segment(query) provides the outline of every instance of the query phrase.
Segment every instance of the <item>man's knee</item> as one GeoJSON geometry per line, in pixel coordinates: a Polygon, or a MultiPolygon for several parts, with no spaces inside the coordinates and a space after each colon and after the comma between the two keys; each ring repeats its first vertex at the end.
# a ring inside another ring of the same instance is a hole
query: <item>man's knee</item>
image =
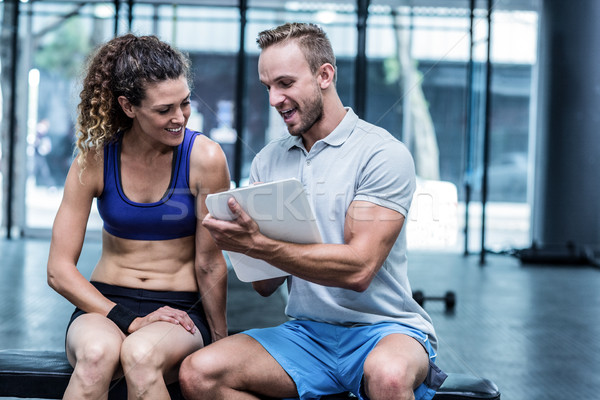
{"type": "Polygon", "coordinates": [[[191,359],[193,356],[193,354],[184,359],[180,366],[179,375],[179,382],[182,393],[186,398],[194,398],[193,393],[196,392],[195,383],[193,367],[191,359]]]}
{"type": "Polygon", "coordinates": [[[370,368],[365,368],[364,377],[364,388],[370,399],[386,399],[390,398],[399,399],[409,399],[413,398],[413,393],[415,385],[416,376],[411,371],[408,365],[402,362],[396,362],[392,364],[381,364],[375,365],[371,364],[370,368]]]}
{"type": "Polygon", "coordinates": [[[186,357],[181,364],[179,372],[179,381],[182,392],[186,399],[191,399],[200,398],[200,394],[210,392],[215,386],[214,374],[210,367],[212,365],[211,360],[212,357],[206,352],[200,350],[186,357]]]}
{"type": "Polygon", "coordinates": [[[383,338],[365,360],[364,369],[364,378],[365,388],[371,399],[385,399],[389,398],[400,399],[412,399],[414,395],[414,389],[420,385],[426,378],[428,372],[429,362],[427,353],[419,342],[411,337],[401,334],[393,334],[383,338]]]}

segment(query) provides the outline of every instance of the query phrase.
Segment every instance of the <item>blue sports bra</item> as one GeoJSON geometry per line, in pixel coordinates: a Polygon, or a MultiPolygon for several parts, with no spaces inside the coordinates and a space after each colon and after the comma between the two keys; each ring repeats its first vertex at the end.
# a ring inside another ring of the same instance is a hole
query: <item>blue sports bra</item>
{"type": "Polygon", "coordinates": [[[104,186],[102,194],[97,198],[97,207],[104,224],[104,228],[108,233],[121,238],[139,240],[166,240],[179,238],[195,234],[197,221],[195,210],[196,199],[192,194],[189,187],[189,158],[194,141],[200,133],[186,129],[183,142],[174,149],[171,180],[168,188],[162,199],[157,202],[149,203],[140,203],[134,202],[127,198],[123,190],[121,180],[120,160],[122,136],[116,141],[105,146],[104,151],[104,186]]]}

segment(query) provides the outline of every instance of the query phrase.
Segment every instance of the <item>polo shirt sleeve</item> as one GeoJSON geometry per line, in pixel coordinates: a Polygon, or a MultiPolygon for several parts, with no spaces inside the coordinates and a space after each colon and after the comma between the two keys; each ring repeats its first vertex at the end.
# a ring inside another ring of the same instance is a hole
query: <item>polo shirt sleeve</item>
{"type": "Polygon", "coordinates": [[[251,164],[249,179],[249,184],[252,184],[256,182],[262,182],[262,181],[259,175],[261,159],[261,156],[260,151],[254,158],[251,164]]]}
{"type": "Polygon", "coordinates": [[[358,186],[354,200],[367,201],[396,211],[407,217],[416,185],[415,168],[413,158],[404,144],[394,139],[383,142],[373,150],[359,174],[358,181],[358,186]]]}

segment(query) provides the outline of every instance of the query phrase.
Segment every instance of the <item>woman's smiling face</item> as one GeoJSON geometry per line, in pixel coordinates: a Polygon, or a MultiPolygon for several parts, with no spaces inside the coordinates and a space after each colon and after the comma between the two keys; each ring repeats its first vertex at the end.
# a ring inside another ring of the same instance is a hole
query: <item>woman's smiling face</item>
{"type": "Polygon", "coordinates": [[[146,88],[145,97],[139,106],[132,106],[133,117],[133,124],[132,129],[137,130],[157,141],[170,146],[179,145],[183,139],[185,127],[191,113],[190,98],[190,90],[186,78],[182,76],[178,79],[162,81],[148,84],[146,88]]]}

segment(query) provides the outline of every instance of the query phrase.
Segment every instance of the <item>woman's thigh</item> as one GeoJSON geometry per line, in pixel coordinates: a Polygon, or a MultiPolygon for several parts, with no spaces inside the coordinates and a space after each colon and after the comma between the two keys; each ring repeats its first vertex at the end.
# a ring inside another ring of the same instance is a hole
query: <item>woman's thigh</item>
{"type": "Polygon", "coordinates": [[[103,356],[118,360],[121,346],[125,336],[112,321],[101,315],[96,313],[86,313],[76,318],[71,324],[68,329],[66,337],[66,351],[68,359],[72,366],[75,366],[77,359],[85,356],[96,358],[103,356]]]}
{"type": "Polygon", "coordinates": [[[123,344],[123,353],[130,352],[138,361],[143,362],[146,353],[153,364],[162,366],[163,374],[167,383],[177,381],[179,365],[184,358],[195,351],[203,347],[203,339],[199,330],[192,334],[181,326],[167,322],[159,321],[148,325],[129,335],[125,340],[123,344]]]}

